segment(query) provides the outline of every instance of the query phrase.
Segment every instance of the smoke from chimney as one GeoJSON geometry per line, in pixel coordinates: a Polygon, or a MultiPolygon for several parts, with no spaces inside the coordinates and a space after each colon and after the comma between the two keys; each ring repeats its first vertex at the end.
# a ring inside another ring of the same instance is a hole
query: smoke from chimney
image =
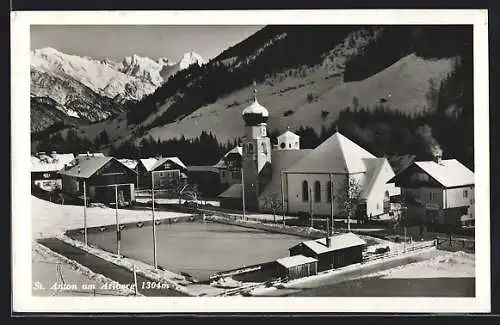
{"type": "Polygon", "coordinates": [[[434,161],[440,164],[443,152],[443,151],[436,139],[432,136],[432,128],[428,125],[427,124],[417,128],[416,132],[418,136],[419,135],[426,145],[429,152],[432,156],[434,161]]]}

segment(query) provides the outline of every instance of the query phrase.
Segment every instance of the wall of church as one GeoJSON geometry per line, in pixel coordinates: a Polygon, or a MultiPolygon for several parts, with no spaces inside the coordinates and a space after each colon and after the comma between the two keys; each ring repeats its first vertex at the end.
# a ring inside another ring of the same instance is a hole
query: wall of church
{"type": "MultiPolygon", "coordinates": [[[[331,215],[331,203],[328,197],[329,192],[328,187],[328,183],[331,177],[327,174],[287,174],[286,178],[287,184],[286,190],[287,196],[287,205],[289,213],[295,213],[304,212],[309,213],[310,209],[310,204],[309,200],[312,199],[313,207],[313,215],[331,215]],[[311,187],[312,198],[310,196],[307,201],[304,201],[302,190],[304,180],[307,181],[308,186],[311,187]],[[320,184],[320,200],[316,202],[315,191],[315,184],[318,180],[320,184]]],[[[334,174],[336,175],[332,175],[333,185],[334,207],[334,215],[341,213],[338,201],[336,199],[340,190],[344,187],[346,175],[334,174]]],[[[364,174],[350,175],[363,185],[364,182],[364,174]]]]}

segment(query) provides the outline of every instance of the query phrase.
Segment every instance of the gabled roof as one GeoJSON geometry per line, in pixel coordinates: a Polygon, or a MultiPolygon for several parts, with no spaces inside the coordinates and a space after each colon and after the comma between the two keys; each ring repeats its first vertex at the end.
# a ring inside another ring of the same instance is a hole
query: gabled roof
{"type": "Polygon", "coordinates": [[[138,161],[137,160],[127,159],[118,159],[119,162],[123,164],[130,169],[134,170],[138,163],[138,161]]]}
{"type": "Polygon", "coordinates": [[[218,195],[218,197],[225,198],[242,198],[242,185],[240,184],[232,184],[227,190],[222,193],[218,195]]]}
{"type": "Polygon", "coordinates": [[[295,246],[301,245],[305,245],[315,253],[320,254],[336,250],[363,245],[367,243],[358,236],[353,233],[346,233],[330,237],[331,243],[330,247],[326,247],[326,238],[322,238],[303,242],[295,246]]]}
{"type": "Polygon", "coordinates": [[[286,170],[290,173],[337,173],[348,174],[366,172],[367,169],[363,160],[365,158],[376,158],[376,157],[338,132],[337,132],[330,137],[291,167],[286,170]]]}
{"type": "Polygon", "coordinates": [[[261,192],[259,196],[260,199],[276,194],[281,195],[281,177],[280,173],[296,163],[298,161],[313,150],[311,149],[302,149],[300,150],[274,150],[271,152],[272,170],[272,176],[270,182],[266,186],[261,192]]]}
{"type": "Polygon", "coordinates": [[[171,162],[185,169],[187,169],[187,168],[181,160],[177,157],[163,157],[158,159],[155,165],[153,165],[151,170],[154,170],[165,163],[166,162],[171,162]]]}
{"type": "Polygon", "coordinates": [[[181,160],[177,157],[162,157],[160,158],[149,158],[139,159],[139,160],[148,172],[153,171],[164,163],[168,161],[170,161],[176,164],[185,169],[187,169],[187,168],[181,160]]]}
{"type": "Polygon", "coordinates": [[[446,160],[442,159],[440,164],[433,161],[427,161],[415,162],[415,166],[416,165],[445,187],[453,187],[470,185],[474,185],[474,173],[462,164],[456,159],[448,159],[446,160]]]}
{"type": "Polygon", "coordinates": [[[295,255],[287,257],[276,260],[277,263],[287,268],[289,268],[295,266],[301,265],[319,261],[316,259],[311,257],[307,257],[303,255],[295,255]]]}
{"type": "Polygon", "coordinates": [[[391,179],[394,175],[392,168],[388,162],[386,158],[375,158],[373,159],[363,159],[367,168],[366,182],[363,187],[363,191],[361,197],[367,199],[370,195],[373,190],[377,180],[383,169],[384,163],[392,171],[389,177],[391,179]]]}
{"type": "Polygon", "coordinates": [[[84,156],[76,158],[68,164],[68,168],[61,169],[58,173],[64,175],[81,178],[89,178],[110,161],[116,159],[112,157],[98,156],[84,156]]]}
{"type": "Polygon", "coordinates": [[[64,167],[64,165],[70,162],[74,159],[74,155],[70,153],[71,154],[61,154],[54,153],[50,154],[43,154],[38,156],[31,156],[31,172],[54,172],[58,171],[64,167]]]}
{"type": "Polygon", "coordinates": [[[142,158],[144,159],[139,159],[139,161],[144,167],[147,171],[151,171],[154,166],[157,162],[157,158],[142,158]]]}
{"type": "Polygon", "coordinates": [[[234,155],[234,154],[242,156],[243,154],[242,147],[240,146],[236,146],[225,154],[213,167],[222,168],[225,166],[225,158],[226,158],[230,155],[234,155]]]}

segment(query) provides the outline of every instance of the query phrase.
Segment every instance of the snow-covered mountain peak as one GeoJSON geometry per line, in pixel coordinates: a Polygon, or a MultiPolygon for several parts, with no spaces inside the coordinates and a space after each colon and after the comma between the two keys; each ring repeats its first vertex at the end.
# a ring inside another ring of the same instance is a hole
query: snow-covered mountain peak
{"type": "Polygon", "coordinates": [[[179,66],[180,70],[188,68],[191,65],[195,63],[196,63],[201,66],[202,65],[207,63],[205,59],[195,52],[186,52],[188,53],[184,53],[180,61],[179,62],[179,66]]]}

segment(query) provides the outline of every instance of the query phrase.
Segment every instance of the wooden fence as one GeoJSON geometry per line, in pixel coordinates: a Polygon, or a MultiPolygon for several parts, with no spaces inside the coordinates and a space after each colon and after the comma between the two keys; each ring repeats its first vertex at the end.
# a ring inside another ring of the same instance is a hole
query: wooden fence
{"type": "Polygon", "coordinates": [[[461,250],[469,252],[475,252],[475,240],[462,238],[444,237],[439,237],[436,239],[437,243],[437,247],[444,250],[449,250],[454,251],[461,250]]]}
{"type": "Polygon", "coordinates": [[[388,258],[397,256],[406,253],[413,252],[419,250],[436,246],[437,242],[436,240],[432,240],[434,241],[429,241],[413,243],[407,245],[401,249],[385,252],[387,253],[365,255],[363,258],[363,262],[368,262],[376,260],[388,258]]]}

